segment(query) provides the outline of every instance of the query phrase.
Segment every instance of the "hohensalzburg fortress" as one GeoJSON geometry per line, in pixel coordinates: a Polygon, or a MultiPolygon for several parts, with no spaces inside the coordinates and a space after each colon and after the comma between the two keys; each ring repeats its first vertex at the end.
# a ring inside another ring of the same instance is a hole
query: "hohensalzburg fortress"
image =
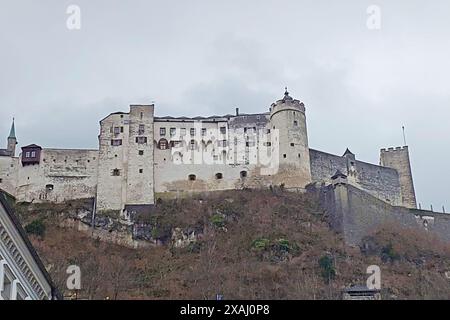
{"type": "Polygon", "coordinates": [[[286,90],[284,97],[271,105],[268,112],[257,114],[239,113],[239,109],[232,115],[188,118],[184,117],[154,117],[154,105],[131,105],[129,113],[119,112],[113,113],[100,121],[99,150],[83,150],[44,148],[36,144],[21,147],[22,151],[16,158],[17,141],[13,122],[6,149],[0,150],[0,188],[14,196],[19,202],[61,202],[74,199],[95,198],[97,212],[120,211],[125,218],[132,212],[145,210],[153,205],[158,198],[178,196],[193,192],[249,188],[266,188],[274,186],[300,190],[312,182],[329,184],[337,172],[347,175],[348,183],[394,206],[417,208],[407,146],[380,150],[380,165],[371,164],[360,161],[347,149],[341,157],[309,148],[304,103],[292,98],[286,90]]]}

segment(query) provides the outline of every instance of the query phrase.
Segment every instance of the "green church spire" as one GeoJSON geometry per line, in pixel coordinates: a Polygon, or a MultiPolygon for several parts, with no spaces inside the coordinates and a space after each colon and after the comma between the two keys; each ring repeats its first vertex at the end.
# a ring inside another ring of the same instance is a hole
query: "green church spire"
{"type": "Polygon", "coordinates": [[[13,138],[15,139],[16,137],[15,132],[15,128],[14,117],[13,120],[9,136],[8,138],[13,138]]]}

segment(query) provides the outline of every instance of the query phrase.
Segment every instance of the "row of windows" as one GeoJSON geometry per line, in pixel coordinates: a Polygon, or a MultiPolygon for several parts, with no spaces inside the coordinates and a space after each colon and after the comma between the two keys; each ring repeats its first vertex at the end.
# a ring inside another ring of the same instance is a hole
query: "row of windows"
{"type": "MultiPolygon", "coordinates": [[[[121,176],[121,170],[119,169],[113,169],[111,173],[112,176],[121,176]]],[[[145,172],[144,171],[143,169],[139,169],[139,171],[137,171],[141,174],[145,172]]]]}
{"type": "MultiPolygon", "coordinates": [[[[120,127],[111,127],[110,129],[110,133],[115,133],[113,134],[117,135],[124,132],[124,127],[122,126],[120,127]]],[[[141,124],[139,126],[138,133],[139,135],[143,135],[145,132],[145,125],[141,124]]]]}
{"type": "Polygon", "coordinates": [[[27,151],[25,154],[25,158],[35,158],[36,156],[36,151],[27,151]]]}
{"type": "MultiPolygon", "coordinates": [[[[219,173],[221,172],[215,174],[215,178],[218,180],[222,180],[223,178],[223,173],[219,173]]],[[[190,181],[194,181],[196,180],[196,176],[195,174],[192,174],[188,175],[188,180],[190,181]]],[[[240,174],[240,178],[243,179],[247,177],[247,171],[241,171],[240,174]]]]}
{"type": "MultiPolygon", "coordinates": [[[[163,138],[162,137],[157,144],[157,148],[163,150],[169,149],[171,147],[176,147],[174,148],[182,147],[183,145],[183,141],[170,141],[170,144],[167,140],[163,138]]],[[[189,148],[190,150],[194,150],[197,148],[198,144],[196,140],[190,140],[189,144],[189,148]]],[[[227,147],[228,145],[228,141],[226,140],[218,140],[217,143],[218,147],[227,147]]],[[[256,143],[255,141],[248,141],[244,143],[246,147],[253,147],[257,144],[256,143]]],[[[271,147],[271,142],[264,142],[263,145],[267,147],[271,147]]],[[[235,145],[237,145],[239,141],[235,140],[235,145]]],[[[201,141],[206,145],[205,141],[201,141]]]]}
{"type": "MultiPolygon", "coordinates": [[[[113,169],[112,172],[112,176],[120,176],[121,174],[121,170],[119,169],[113,169]]],[[[219,173],[221,172],[215,174],[215,178],[218,180],[222,180],[223,178],[223,173],[219,173]]],[[[188,175],[188,180],[190,181],[194,181],[196,180],[196,176],[195,174],[192,174],[188,175]]],[[[247,171],[241,171],[240,174],[240,178],[243,179],[247,177],[247,171]]],[[[48,191],[49,190],[53,190],[53,185],[46,185],[48,191]]],[[[143,174],[143,169],[139,169],[139,173],[143,174]]]]}
{"type": "MultiPolygon", "coordinates": [[[[170,128],[169,131],[170,136],[175,136],[177,131],[177,128],[170,128]]],[[[166,136],[166,132],[167,132],[165,127],[161,127],[160,130],[160,136],[166,136]]],[[[185,128],[180,128],[180,136],[184,136],[186,135],[187,129],[185,128]]],[[[196,128],[190,128],[190,134],[191,136],[195,136],[196,134],[196,128]]],[[[201,128],[201,134],[202,136],[206,136],[207,132],[207,129],[205,128],[201,128]]],[[[220,133],[222,134],[226,134],[226,127],[224,126],[222,127],[220,127],[220,133]]]]}
{"type": "MultiPolygon", "coordinates": [[[[146,144],[148,140],[147,141],[147,137],[145,137],[139,136],[138,138],[137,136],[135,140],[137,144],[146,144]]],[[[111,139],[111,146],[121,146],[123,143],[122,139],[111,139]]]]}

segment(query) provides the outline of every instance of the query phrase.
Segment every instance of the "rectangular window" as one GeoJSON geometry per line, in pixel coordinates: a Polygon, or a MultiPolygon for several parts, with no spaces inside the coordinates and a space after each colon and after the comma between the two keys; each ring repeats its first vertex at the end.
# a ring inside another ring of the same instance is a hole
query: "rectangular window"
{"type": "Polygon", "coordinates": [[[25,158],[30,158],[30,152],[26,152],[25,154],[25,158]]]}
{"type": "Polygon", "coordinates": [[[112,174],[112,176],[120,176],[120,170],[118,169],[113,169],[112,174]]]}
{"type": "Polygon", "coordinates": [[[207,130],[206,128],[202,128],[201,134],[203,135],[201,136],[206,136],[207,130]]]}
{"type": "Polygon", "coordinates": [[[160,136],[165,136],[166,134],[166,128],[160,128],[160,136]]]}
{"type": "Polygon", "coordinates": [[[120,132],[123,133],[124,131],[124,127],[120,127],[120,132]]]}
{"type": "Polygon", "coordinates": [[[143,135],[145,132],[145,126],[141,124],[140,126],[139,124],[139,128],[138,133],[139,135],[143,135]]]}
{"type": "Polygon", "coordinates": [[[181,136],[185,136],[186,134],[186,128],[181,128],[180,133],[181,136]]]}
{"type": "Polygon", "coordinates": [[[144,155],[144,151],[143,150],[139,150],[139,154],[140,156],[144,155]]]}
{"type": "Polygon", "coordinates": [[[218,143],[219,147],[226,147],[227,145],[227,140],[219,140],[218,143]]]}
{"type": "Polygon", "coordinates": [[[176,135],[176,128],[170,128],[170,136],[172,137],[176,135]]]}
{"type": "Polygon", "coordinates": [[[111,142],[111,146],[121,146],[122,144],[122,139],[112,139],[111,142]]]}
{"type": "Polygon", "coordinates": [[[147,137],[136,137],[136,143],[141,144],[146,144],[147,142],[147,137]]]}
{"type": "Polygon", "coordinates": [[[120,127],[114,127],[114,134],[119,134],[120,132],[120,127]]]}
{"type": "Polygon", "coordinates": [[[294,126],[298,126],[298,121],[294,121],[294,126]]]}
{"type": "Polygon", "coordinates": [[[3,181],[2,177],[1,179],[0,177],[0,183],[4,182],[3,181]]]}
{"type": "Polygon", "coordinates": [[[195,128],[191,128],[190,130],[190,134],[191,136],[195,136],[195,131],[196,133],[195,128]]]}
{"type": "Polygon", "coordinates": [[[142,174],[143,173],[143,169],[139,169],[139,173],[142,174]]]}
{"type": "Polygon", "coordinates": [[[220,127],[220,133],[222,134],[226,134],[226,127],[222,126],[224,127],[220,127]]]}
{"type": "Polygon", "coordinates": [[[34,151],[31,152],[31,157],[34,158],[36,157],[36,152],[34,151]]]}

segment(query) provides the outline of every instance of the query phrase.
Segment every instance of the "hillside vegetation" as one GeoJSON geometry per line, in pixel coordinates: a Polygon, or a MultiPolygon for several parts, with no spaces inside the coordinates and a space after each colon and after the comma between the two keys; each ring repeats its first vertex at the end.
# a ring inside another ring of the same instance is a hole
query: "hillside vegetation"
{"type": "Polygon", "coordinates": [[[137,217],[140,222],[153,223],[152,236],[163,240],[163,245],[142,249],[131,249],[100,241],[75,230],[59,227],[58,221],[67,206],[32,205],[18,205],[17,210],[24,222],[35,246],[56,283],[67,296],[75,293],[65,290],[66,268],[74,264],[80,266],[82,271],[82,288],[77,294],[78,299],[214,299],[217,293],[228,299],[340,299],[342,288],[355,284],[366,284],[366,267],[375,264],[381,267],[382,299],[450,299],[450,281],[444,274],[450,270],[450,247],[422,231],[402,229],[392,225],[382,226],[366,238],[361,248],[346,247],[340,236],[329,229],[325,213],[318,207],[318,203],[311,195],[278,191],[261,191],[243,190],[199,195],[184,199],[160,201],[153,216],[137,217]],[[197,239],[183,248],[176,248],[170,240],[174,228],[194,231],[197,239]]]}

